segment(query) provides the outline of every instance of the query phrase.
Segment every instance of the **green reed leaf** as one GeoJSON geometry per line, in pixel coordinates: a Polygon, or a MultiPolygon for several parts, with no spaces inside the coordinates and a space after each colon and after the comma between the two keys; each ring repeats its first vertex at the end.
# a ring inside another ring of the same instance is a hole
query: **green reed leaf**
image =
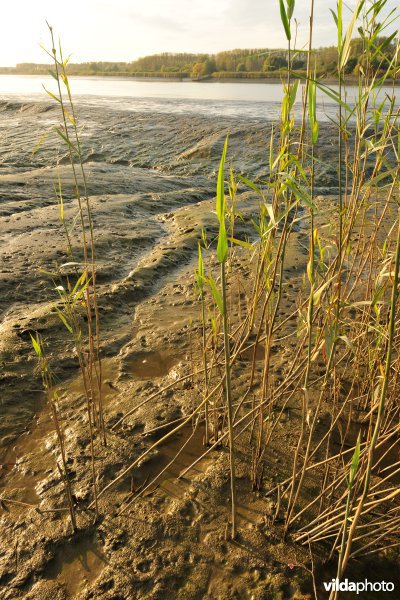
{"type": "Polygon", "coordinates": [[[317,208],[307,190],[301,187],[297,183],[293,178],[289,177],[284,181],[284,186],[290,190],[298,200],[302,202],[310,208],[317,212],[317,208]]]}
{"type": "Polygon", "coordinates": [[[272,164],[273,166],[274,160],[274,126],[272,123],[271,130],[270,140],[269,151],[269,160],[270,174],[272,173],[273,169],[272,164]]]}
{"type": "Polygon", "coordinates": [[[223,315],[224,311],[223,310],[223,302],[221,294],[218,289],[214,280],[211,275],[210,276],[207,280],[210,286],[212,294],[221,315],[223,315]]]}
{"type": "Polygon", "coordinates": [[[296,99],[299,84],[299,80],[298,79],[290,86],[289,91],[289,110],[292,110],[293,107],[296,99]]]}
{"type": "Polygon", "coordinates": [[[76,124],[75,121],[68,111],[64,107],[63,111],[65,115],[74,127],[75,127],[76,124]]]}
{"type": "Polygon", "coordinates": [[[337,7],[337,17],[336,21],[337,29],[338,50],[339,56],[341,55],[342,51],[342,47],[343,41],[342,37],[343,33],[343,2],[342,0],[338,0],[337,7]]]}
{"type": "Polygon", "coordinates": [[[284,3],[284,0],[279,0],[280,6],[280,11],[281,19],[285,32],[288,41],[292,40],[291,39],[291,33],[290,26],[284,3]]]}
{"type": "MultiPolygon", "coordinates": [[[[368,180],[362,187],[362,191],[372,187],[373,186],[392,175],[396,176],[396,175],[398,171],[398,166],[397,166],[383,172],[376,176],[368,180]]],[[[395,177],[392,177],[390,181],[386,182],[388,183],[392,182],[395,177]]]]}
{"type": "Polygon", "coordinates": [[[203,278],[204,276],[204,267],[202,255],[202,252],[200,244],[198,244],[198,272],[199,276],[203,278]]]}
{"type": "Polygon", "coordinates": [[[274,210],[272,204],[269,204],[265,203],[265,208],[267,212],[271,222],[274,226],[278,223],[277,222],[275,217],[274,210]]]}
{"type": "Polygon", "coordinates": [[[292,18],[294,10],[295,4],[295,0],[286,0],[287,4],[287,16],[289,20],[292,18]]]}
{"type": "Polygon", "coordinates": [[[57,73],[50,69],[49,68],[48,72],[58,83],[58,78],[57,73]]]}
{"type": "Polygon", "coordinates": [[[48,132],[45,132],[42,136],[38,142],[35,146],[32,152],[32,156],[34,156],[37,152],[47,137],[48,136],[48,132]]]}
{"type": "Polygon", "coordinates": [[[235,244],[248,249],[252,249],[254,247],[250,243],[243,240],[240,240],[235,238],[229,237],[228,240],[233,244],[235,244]]]}
{"type": "MultiPolygon", "coordinates": [[[[314,276],[313,261],[311,257],[307,263],[307,267],[306,272],[307,270],[307,275],[309,282],[311,285],[312,287],[314,284],[314,276]]],[[[313,289],[313,288],[311,290],[311,297],[312,299],[313,289]]],[[[310,305],[311,307],[311,302],[310,305]]]]}
{"type": "Polygon", "coordinates": [[[319,125],[317,120],[314,124],[312,131],[312,144],[316,144],[318,140],[319,130],[319,125]]]}
{"type": "Polygon", "coordinates": [[[57,102],[60,103],[62,103],[61,102],[60,98],[56,96],[51,92],[44,86],[43,87],[43,88],[48,95],[57,102]]]}
{"type": "Polygon", "coordinates": [[[72,150],[79,156],[79,153],[77,149],[74,145],[68,138],[60,129],[56,127],[55,130],[56,132],[61,138],[70,148],[72,150]]]}
{"type": "Polygon", "coordinates": [[[220,222],[219,234],[218,237],[217,256],[219,263],[223,263],[226,261],[228,253],[228,247],[225,220],[224,216],[220,222]]]}
{"type": "Polygon", "coordinates": [[[317,144],[318,139],[319,127],[318,122],[316,116],[316,85],[314,81],[309,81],[309,115],[311,134],[311,140],[313,145],[317,144]]]}
{"type": "Polygon", "coordinates": [[[313,300],[314,306],[318,306],[320,302],[322,294],[330,285],[335,278],[335,276],[331,278],[318,288],[318,290],[314,292],[313,296],[313,300]]]}
{"type": "Polygon", "coordinates": [[[70,89],[69,82],[67,75],[64,73],[62,73],[61,76],[60,76],[68,92],[69,93],[70,93],[70,89]]]}
{"type": "Polygon", "coordinates": [[[68,64],[72,55],[71,53],[62,63],[62,67],[65,68],[68,64]]]}
{"type": "Polygon", "coordinates": [[[224,145],[219,167],[217,182],[216,210],[218,218],[220,222],[225,218],[225,193],[224,189],[225,185],[224,178],[224,169],[228,144],[228,137],[227,135],[224,145]]]}
{"type": "Polygon", "coordinates": [[[372,298],[371,306],[374,307],[378,304],[384,292],[386,286],[384,283],[378,290],[373,299],[372,298]]]}
{"type": "Polygon", "coordinates": [[[313,123],[315,122],[316,106],[316,88],[314,80],[309,82],[308,92],[309,98],[309,102],[308,106],[310,123],[311,129],[313,128],[313,123]]]}
{"type": "Polygon", "coordinates": [[[354,11],[346,32],[344,40],[343,45],[340,51],[340,63],[339,67],[341,71],[344,68],[348,61],[350,53],[350,49],[351,41],[355,23],[357,19],[364,4],[364,0],[359,0],[357,5],[354,11]]]}
{"type": "Polygon", "coordinates": [[[34,350],[36,354],[39,358],[42,356],[42,350],[38,335],[38,333],[36,339],[30,334],[31,339],[34,350]]]}
{"type": "Polygon", "coordinates": [[[201,230],[201,235],[204,247],[207,249],[208,248],[208,244],[206,232],[204,228],[204,226],[201,230]]]}
{"type": "Polygon", "coordinates": [[[71,334],[73,333],[73,330],[71,326],[68,322],[66,318],[62,312],[56,307],[55,308],[57,313],[60,319],[64,325],[71,334]]]}
{"type": "Polygon", "coordinates": [[[333,17],[336,27],[338,27],[338,19],[336,13],[331,9],[329,9],[333,17]]]}
{"type": "Polygon", "coordinates": [[[76,282],[74,287],[72,291],[72,295],[75,294],[79,287],[84,285],[84,284],[89,282],[89,280],[87,277],[87,273],[85,269],[76,282]]]}
{"type": "Polygon", "coordinates": [[[263,195],[262,191],[256,184],[245,177],[240,175],[237,175],[239,181],[240,181],[249,187],[259,195],[262,197],[263,197],[263,195]]]}
{"type": "Polygon", "coordinates": [[[72,306],[76,306],[75,305],[82,297],[86,289],[89,284],[89,280],[87,280],[78,291],[74,294],[72,294],[73,299],[72,302],[72,306]]]}

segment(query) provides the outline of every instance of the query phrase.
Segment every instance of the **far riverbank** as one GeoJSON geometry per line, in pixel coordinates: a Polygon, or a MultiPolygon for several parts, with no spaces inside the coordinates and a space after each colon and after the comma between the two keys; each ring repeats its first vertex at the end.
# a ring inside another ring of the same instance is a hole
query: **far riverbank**
{"type": "MultiPolygon", "coordinates": [[[[253,73],[241,73],[236,76],[230,74],[227,77],[224,72],[216,72],[209,76],[205,76],[200,78],[192,78],[186,73],[182,73],[177,75],[169,73],[158,73],[154,75],[146,73],[112,72],[91,72],[76,74],[72,72],[70,76],[76,78],[98,78],[100,77],[109,79],[124,80],[128,79],[132,81],[176,82],[189,83],[187,82],[206,83],[248,83],[253,84],[257,83],[266,84],[280,84],[287,79],[287,72],[281,71],[277,75],[271,76],[257,72],[253,73]]],[[[14,68],[4,67],[0,67],[0,76],[5,75],[41,77],[48,75],[48,71],[33,72],[25,71],[21,71],[14,68]]],[[[325,77],[319,77],[318,81],[331,85],[336,85],[338,82],[337,77],[327,76],[325,77]]],[[[346,85],[358,85],[358,78],[350,75],[346,77],[346,85]]],[[[386,80],[386,86],[400,85],[400,80],[386,80]]],[[[305,74],[301,73],[296,76],[301,80],[305,80],[305,74]]]]}

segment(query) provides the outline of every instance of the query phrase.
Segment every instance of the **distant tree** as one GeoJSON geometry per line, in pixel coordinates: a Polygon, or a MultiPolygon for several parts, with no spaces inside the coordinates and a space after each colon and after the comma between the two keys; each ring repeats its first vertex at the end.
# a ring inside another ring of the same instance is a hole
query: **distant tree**
{"type": "Polygon", "coordinates": [[[358,63],[358,59],[355,57],[350,57],[348,60],[344,70],[345,72],[345,74],[350,74],[354,72],[355,68],[358,63]]]}
{"type": "Polygon", "coordinates": [[[274,56],[267,57],[264,62],[263,65],[263,70],[266,71],[275,71],[287,67],[287,59],[282,56],[272,55],[274,56]]]}
{"type": "MultiPolygon", "coordinates": [[[[226,74],[241,77],[260,77],[262,73],[278,71],[287,67],[287,52],[283,49],[249,48],[224,51],[216,54],[170,53],[166,52],[143,57],[129,63],[100,61],[81,63],[69,63],[68,68],[69,75],[130,74],[149,75],[161,73],[166,76],[177,73],[187,76],[191,75],[195,79],[218,72],[222,78],[226,74]]],[[[374,39],[373,43],[359,37],[351,40],[349,59],[346,65],[347,75],[357,74],[360,69],[369,70],[373,73],[380,73],[395,56],[396,46],[396,37],[392,35],[388,37],[379,36],[374,39]],[[370,44],[373,57],[372,63],[365,49],[370,44]]],[[[313,65],[315,63],[318,76],[330,75],[337,76],[338,51],[335,46],[318,48],[313,53],[313,65]]],[[[45,74],[48,70],[48,64],[20,63],[14,68],[5,72],[45,74]]],[[[307,61],[307,53],[297,50],[294,55],[293,68],[304,71],[307,61]]]]}
{"type": "Polygon", "coordinates": [[[306,61],[305,61],[301,59],[295,59],[293,62],[292,67],[293,65],[293,69],[304,69],[306,66],[306,61]]]}
{"type": "Polygon", "coordinates": [[[213,73],[216,69],[216,64],[214,59],[211,59],[207,57],[203,63],[203,75],[209,75],[213,73]]]}
{"type": "Polygon", "coordinates": [[[198,62],[193,64],[191,73],[191,77],[194,79],[200,78],[203,74],[203,63],[200,63],[198,62]]]}
{"type": "Polygon", "coordinates": [[[336,47],[332,46],[331,47],[321,48],[316,51],[315,55],[317,74],[322,75],[329,73],[333,73],[337,71],[337,58],[338,52],[336,47]]]}
{"type": "Polygon", "coordinates": [[[327,63],[325,68],[326,72],[327,73],[331,74],[336,73],[337,69],[337,61],[332,61],[328,63],[327,63]]]}
{"type": "Polygon", "coordinates": [[[354,57],[357,58],[363,54],[364,48],[364,44],[363,40],[359,38],[356,38],[351,40],[350,51],[350,57],[354,57]]]}

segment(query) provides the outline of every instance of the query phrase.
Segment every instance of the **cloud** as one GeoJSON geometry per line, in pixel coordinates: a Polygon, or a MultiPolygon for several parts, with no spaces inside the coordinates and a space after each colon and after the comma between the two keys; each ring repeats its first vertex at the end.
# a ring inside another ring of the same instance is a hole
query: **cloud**
{"type": "Polygon", "coordinates": [[[145,15],[138,12],[129,12],[125,16],[134,22],[135,25],[139,25],[150,28],[161,30],[163,34],[172,33],[182,33],[186,31],[186,27],[181,23],[174,19],[172,19],[162,15],[145,15]]]}
{"type": "MultiPolygon", "coordinates": [[[[73,52],[75,61],[96,60],[131,60],[140,56],[161,52],[214,52],[236,48],[282,47],[286,42],[280,18],[278,0],[189,0],[86,0],[69,0],[67,12],[63,4],[49,0],[21,0],[7,3],[2,10],[2,34],[0,38],[0,64],[6,65],[26,61],[43,61],[43,54],[37,45],[40,40],[48,41],[48,33],[43,19],[48,18],[62,38],[64,47],[73,52]]],[[[336,44],[336,31],[329,8],[335,8],[336,0],[315,0],[314,47],[336,44]]],[[[298,48],[307,43],[309,23],[310,0],[296,0],[294,17],[298,20],[298,48]]],[[[398,0],[389,0],[387,5],[391,10],[397,6],[398,0]]],[[[353,6],[356,0],[347,0],[353,6]]],[[[349,15],[347,10],[345,20],[347,23],[349,15]]]]}
{"type": "MultiPolygon", "coordinates": [[[[246,37],[246,30],[251,30],[253,34],[254,45],[271,46],[284,45],[285,41],[280,15],[278,0],[229,0],[224,11],[224,17],[227,24],[234,29],[235,33],[239,34],[238,40],[242,37],[246,37]]],[[[336,45],[337,34],[333,18],[330,9],[336,9],[336,0],[315,0],[313,37],[315,46],[336,45]]],[[[300,46],[306,43],[308,39],[309,23],[311,0],[297,0],[293,17],[297,22],[298,45],[300,46]]],[[[389,0],[386,9],[386,14],[393,8],[398,7],[397,0],[389,0]]],[[[345,7],[344,12],[344,21],[348,23],[350,12],[345,7]]],[[[350,0],[345,4],[351,8],[356,5],[356,0],[350,0]]]]}

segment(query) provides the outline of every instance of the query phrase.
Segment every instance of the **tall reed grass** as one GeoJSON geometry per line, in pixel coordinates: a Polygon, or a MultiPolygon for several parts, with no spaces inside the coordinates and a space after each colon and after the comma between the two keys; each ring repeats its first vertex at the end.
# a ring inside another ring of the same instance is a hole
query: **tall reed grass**
{"type": "MultiPolygon", "coordinates": [[[[55,294],[54,308],[66,330],[66,334],[72,339],[82,379],[82,389],[84,393],[90,441],[92,482],[95,511],[98,516],[95,440],[98,435],[103,445],[107,444],[102,395],[102,370],[100,344],[100,321],[97,294],[95,248],[93,218],[87,186],[87,181],[81,144],[77,116],[67,72],[69,58],[64,58],[60,42],[56,48],[53,28],[48,24],[51,41],[51,50],[43,49],[53,62],[53,68],[50,72],[55,82],[55,91],[44,88],[46,92],[59,108],[60,124],[51,129],[61,141],[66,149],[72,174],[76,212],[69,223],[66,217],[61,178],[59,178],[55,193],[59,208],[60,222],[65,235],[67,248],[65,262],[58,264],[52,272],[41,270],[52,281],[55,294]],[[80,237],[80,241],[74,248],[72,240],[80,237]]],[[[41,366],[43,382],[49,398],[56,394],[50,368],[44,357],[44,350],[42,341],[31,339],[41,366]]],[[[54,402],[49,399],[63,457],[65,453],[62,430],[54,412],[54,402]]],[[[68,497],[72,496],[65,466],[63,475],[68,483],[68,497]]],[[[76,522],[71,511],[71,520],[75,530],[76,522]]],[[[34,152],[39,151],[40,143],[35,147],[34,152]]]]}
{"type": "MultiPolygon", "coordinates": [[[[240,534],[237,518],[236,466],[239,452],[249,463],[249,479],[253,489],[276,498],[274,522],[282,521],[281,534],[312,549],[320,543],[329,544],[328,557],[337,561],[337,575],[341,579],[351,558],[400,545],[395,535],[400,521],[400,491],[394,481],[400,470],[400,460],[387,465],[387,457],[399,447],[399,338],[397,331],[400,316],[398,292],[400,253],[399,111],[395,85],[399,72],[399,37],[393,30],[399,9],[388,10],[387,0],[360,0],[351,15],[340,0],[332,12],[338,38],[338,90],[315,78],[313,39],[314,1],[310,2],[310,33],[307,49],[295,47],[295,0],[278,1],[290,66],[285,80],[279,125],[272,128],[267,160],[268,176],[255,180],[225,167],[229,161],[228,138],[223,145],[217,180],[216,203],[219,236],[210,244],[204,234],[199,246],[195,276],[201,311],[201,334],[199,360],[202,370],[202,383],[193,410],[97,493],[93,454],[94,502],[123,479],[153,450],[189,424],[204,426],[205,451],[182,476],[206,455],[228,442],[232,540],[240,534]],[[337,104],[337,118],[329,126],[337,142],[337,185],[330,199],[318,196],[316,173],[324,159],[319,116],[324,95],[337,104]],[[288,408],[299,417],[290,422],[292,445],[288,476],[283,474],[275,486],[266,487],[263,476],[269,471],[268,450],[282,439],[279,420],[288,408]],[[345,75],[353,36],[360,36],[364,48],[363,63],[359,65],[357,96],[349,102],[345,75]],[[236,224],[243,221],[238,209],[241,192],[247,190],[259,201],[259,215],[254,215],[247,239],[236,235],[236,224]],[[289,251],[299,251],[299,225],[308,245],[306,267],[291,279],[287,270],[289,251]],[[238,393],[231,381],[235,366],[243,355],[251,356],[245,392],[238,393]],[[291,70],[298,51],[307,51],[307,73],[302,86],[291,70]],[[291,353],[279,375],[276,371],[276,348],[291,343],[291,353]],[[238,284],[237,261],[246,264],[248,279],[238,284]],[[281,300],[291,295],[293,309],[288,313],[281,300]],[[385,51],[393,42],[397,46],[390,57],[385,51]],[[302,89],[302,103],[295,103],[302,89]]],[[[60,317],[78,346],[93,445],[95,427],[106,443],[101,397],[101,370],[93,226],[74,109],[66,71],[67,63],[53,47],[50,54],[54,59],[58,96],[52,95],[62,111],[62,124],[56,131],[67,146],[74,175],[84,254],[83,270],[77,261],[76,283],[60,287],[60,317]],[[74,300],[84,296],[89,330],[83,335],[74,300]],[[83,189],[78,181],[77,169],[82,173],[83,189]],[[65,88],[70,110],[63,101],[65,88]]],[[[162,393],[162,389],[129,410],[112,428],[116,431],[123,420],[162,393]]]]}

